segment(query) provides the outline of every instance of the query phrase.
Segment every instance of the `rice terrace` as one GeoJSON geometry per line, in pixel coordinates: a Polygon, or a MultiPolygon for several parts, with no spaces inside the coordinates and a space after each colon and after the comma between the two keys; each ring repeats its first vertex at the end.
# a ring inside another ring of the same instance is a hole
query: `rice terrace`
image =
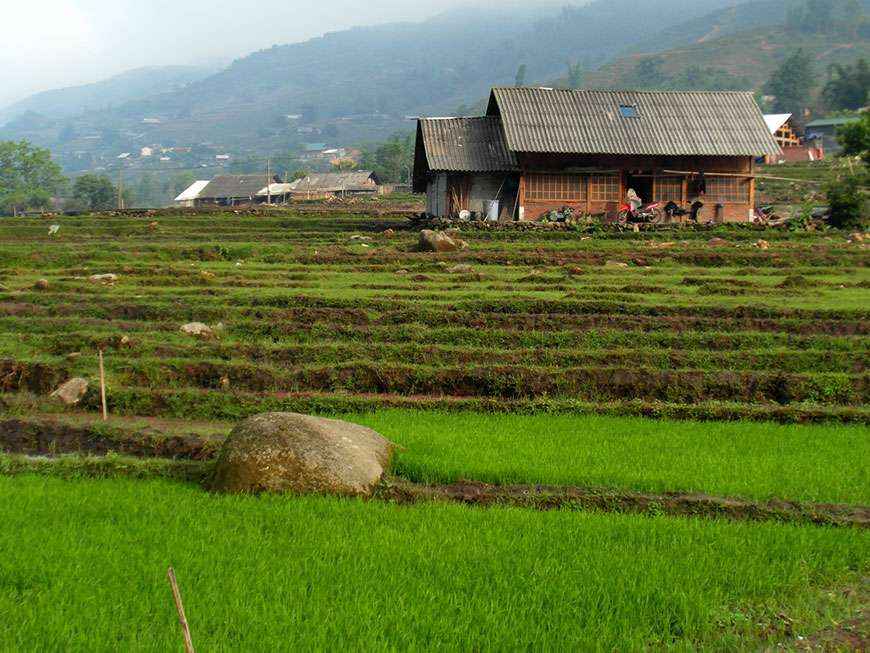
{"type": "Polygon", "coordinates": [[[419,229],[386,202],[375,211],[363,205],[244,211],[152,211],[0,221],[0,552],[0,650],[178,650],[182,644],[164,573],[172,565],[178,574],[193,640],[201,650],[328,650],[345,641],[352,650],[864,650],[867,620],[870,504],[868,417],[868,250],[847,233],[765,230],[749,225],[630,231],[597,227],[514,229],[470,225],[461,232],[469,248],[449,253],[416,252],[419,229]],[[243,417],[275,411],[324,415],[368,426],[398,445],[389,472],[370,499],[217,494],[206,491],[223,439],[243,417]],[[75,408],[48,396],[65,382],[80,377],[90,382],[75,408]],[[103,351],[108,421],[100,419],[99,351],[103,351]]]}
{"type": "Polygon", "coordinates": [[[870,626],[870,0],[393,0],[296,2],[5,1],[0,83],[0,653],[869,653],[870,626]]]}

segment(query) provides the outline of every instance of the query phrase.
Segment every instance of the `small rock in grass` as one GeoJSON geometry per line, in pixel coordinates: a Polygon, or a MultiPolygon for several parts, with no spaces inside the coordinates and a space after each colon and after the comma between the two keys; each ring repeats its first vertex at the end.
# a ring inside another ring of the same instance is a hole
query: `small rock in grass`
{"type": "Polygon", "coordinates": [[[622,268],[629,267],[627,263],[612,260],[608,260],[604,263],[606,267],[618,267],[622,268]]]}
{"type": "Polygon", "coordinates": [[[44,279],[40,279],[35,282],[34,287],[37,290],[45,290],[49,288],[49,284],[48,280],[44,279]]]}
{"type": "Polygon", "coordinates": [[[707,241],[707,244],[712,247],[719,247],[728,245],[728,241],[718,237],[714,237],[707,241]]]}
{"type": "Polygon", "coordinates": [[[469,246],[463,241],[450,235],[451,233],[458,234],[458,230],[450,230],[447,232],[438,232],[430,230],[421,231],[418,247],[419,251],[442,252],[450,252],[465,249],[469,246]]]}
{"type": "Polygon", "coordinates": [[[215,274],[211,272],[206,270],[202,270],[200,273],[200,277],[204,279],[211,279],[215,277],[215,274]]]}
{"type": "Polygon", "coordinates": [[[405,275],[409,274],[409,271],[406,269],[401,269],[396,271],[396,274],[401,275],[405,275]]]}
{"type": "Polygon", "coordinates": [[[91,282],[98,283],[105,285],[110,285],[114,283],[118,278],[116,274],[109,273],[107,274],[95,274],[90,276],[89,279],[91,282]]]}
{"type": "Polygon", "coordinates": [[[371,496],[380,482],[389,466],[394,445],[373,430],[352,423],[291,413],[268,413],[244,420],[234,428],[222,447],[217,463],[212,489],[226,492],[271,492],[320,493],[355,496],[371,496]]]}
{"type": "Polygon", "coordinates": [[[192,322],[181,326],[180,330],[184,333],[202,338],[210,338],[214,336],[213,330],[206,324],[199,322],[192,322]]]}
{"type": "Polygon", "coordinates": [[[116,339],[116,347],[120,348],[125,347],[129,345],[131,341],[128,335],[123,335],[116,339]]]}
{"type": "Polygon", "coordinates": [[[52,236],[58,233],[60,228],[60,225],[52,225],[49,227],[48,234],[50,236],[52,236]]]}
{"type": "Polygon", "coordinates": [[[860,233],[853,233],[848,236],[849,243],[850,242],[862,242],[864,239],[864,235],[860,233]]]}
{"type": "Polygon", "coordinates": [[[763,250],[767,250],[771,247],[768,241],[761,239],[759,239],[753,246],[759,249],[763,250]]]}
{"type": "Polygon", "coordinates": [[[447,268],[446,272],[453,274],[469,274],[473,272],[473,269],[471,265],[463,264],[458,264],[451,267],[447,268]]]}
{"type": "Polygon", "coordinates": [[[384,231],[382,235],[386,238],[392,238],[395,236],[395,232],[393,229],[389,228],[384,231]]]}
{"type": "Polygon", "coordinates": [[[78,404],[84,397],[87,392],[89,384],[86,379],[80,377],[76,377],[67,381],[54,391],[50,396],[59,400],[67,406],[73,406],[78,404]]]}

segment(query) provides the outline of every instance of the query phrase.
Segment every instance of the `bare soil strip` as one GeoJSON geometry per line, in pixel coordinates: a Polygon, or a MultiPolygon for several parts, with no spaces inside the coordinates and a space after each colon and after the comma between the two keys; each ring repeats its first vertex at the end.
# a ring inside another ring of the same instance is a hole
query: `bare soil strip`
{"type": "Polygon", "coordinates": [[[511,506],[541,510],[572,509],[651,515],[687,516],[755,521],[775,521],[864,528],[870,528],[870,507],[827,504],[804,504],[775,500],[764,503],[747,500],[711,496],[697,493],[671,493],[657,494],[573,487],[533,485],[497,486],[473,481],[460,481],[452,485],[438,486],[421,485],[394,478],[384,483],[380,493],[380,498],[402,504],[413,504],[428,501],[442,501],[478,506],[511,506]]]}

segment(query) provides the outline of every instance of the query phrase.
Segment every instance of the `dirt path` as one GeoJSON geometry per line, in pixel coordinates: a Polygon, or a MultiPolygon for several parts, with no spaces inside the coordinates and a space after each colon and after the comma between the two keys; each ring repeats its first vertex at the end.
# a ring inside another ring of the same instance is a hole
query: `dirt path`
{"type": "Polygon", "coordinates": [[[870,507],[826,504],[804,504],[775,500],[764,503],[747,500],[718,497],[695,493],[676,493],[650,494],[626,491],[585,489],[576,487],[544,486],[539,485],[497,486],[471,481],[461,481],[452,485],[438,486],[418,485],[402,479],[392,479],[384,483],[380,498],[402,504],[411,504],[427,501],[442,501],[481,506],[513,506],[543,510],[570,508],[608,512],[654,515],[689,516],[738,520],[791,522],[864,528],[870,528],[870,507]]]}

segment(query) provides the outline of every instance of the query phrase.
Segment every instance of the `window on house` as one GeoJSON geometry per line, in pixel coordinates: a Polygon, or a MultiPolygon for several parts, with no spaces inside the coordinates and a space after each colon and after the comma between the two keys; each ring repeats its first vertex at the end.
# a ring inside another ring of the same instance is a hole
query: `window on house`
{"type": "Polygon", "coordinates": [[[591,201],[603,201],[610,202],[619,201],[619,195],[620,185],[618,175],[612,174],[606,175],[592,175],[590,180],[591,196],[591,201]]]}
{"type": "Polygon", "coordinates": [[[655,180],[656,190],[655,196],[655,201],[666,203],[672,201],[679,204],[683,201],[682,193],[683,187],[683,178],[675,176],[657,176],[655,180]]]}
{"type": "Polygon", "coordinates": [[[707,198],[712,201],[727,203],[747,203],[750,201],[751,181],[749,178],[741,177],[720,177],[708,177],[706,181],[707,189],[707,198]]]}
{"type": "Polygon", "coordinates": [[[586,178],[581,175],[534,174],[527,177],[526,194],[526,200],[537,201],[577,202],[586,200],[586,178]]]}
{"type": "Polygon", "coordinates": [[[636,105],[622,104],[624,105],[620,105],[620,112],[624,118],[630,118],[634,119],[641,118],[636,105]]]}

